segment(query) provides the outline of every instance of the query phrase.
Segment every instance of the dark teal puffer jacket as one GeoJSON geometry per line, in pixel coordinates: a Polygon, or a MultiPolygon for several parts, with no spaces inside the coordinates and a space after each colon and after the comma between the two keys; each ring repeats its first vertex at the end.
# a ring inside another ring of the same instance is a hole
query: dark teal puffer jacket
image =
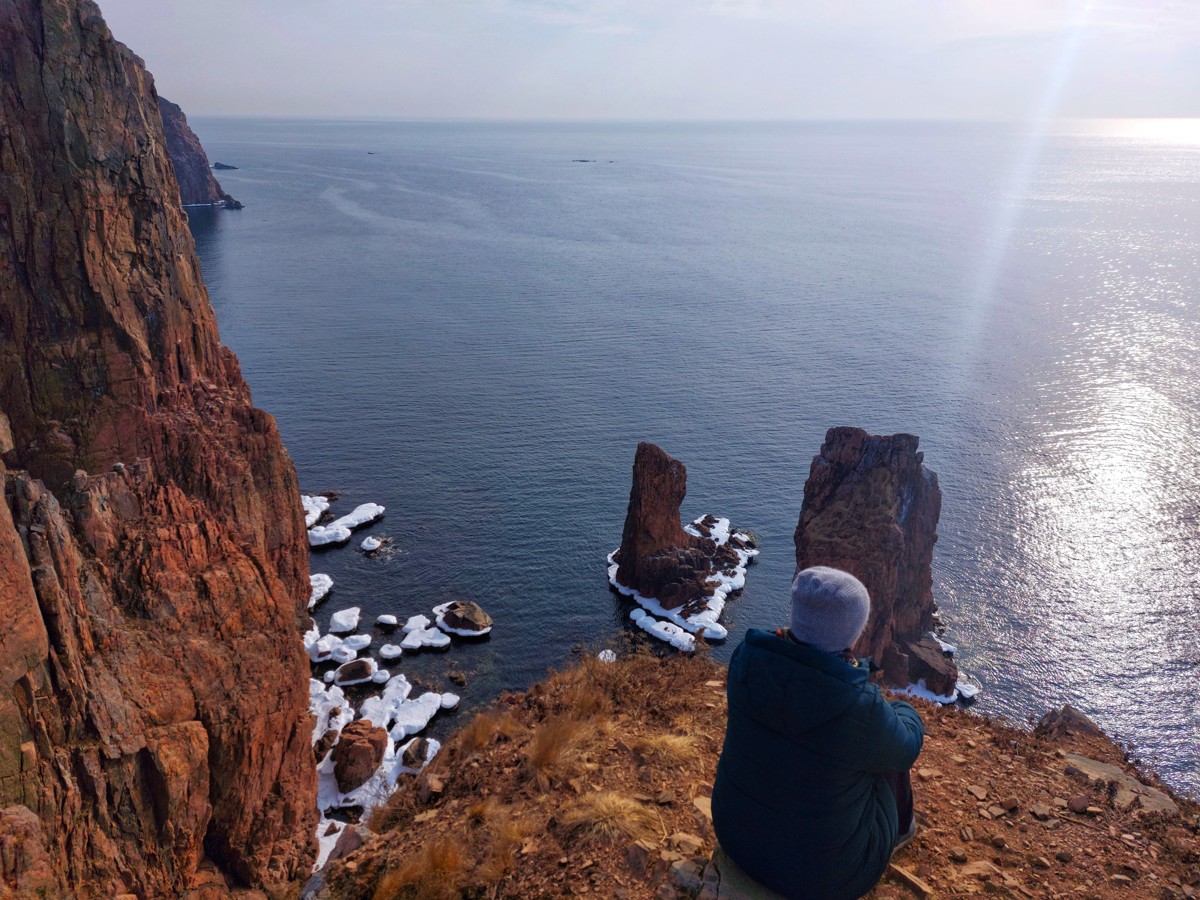
{"type": "Polygon", "coordinates": [[[775,891],[795,900],[854,900],[872,888],[886,869],[899,830],[895,798],[883,774],[908,770],[920,754],[925,730],[918,714],[907,702],[886,700],[878,688],[868,682],[868,671],[834,655],[763,630],[751,630],[731,658],[728,682],[728,726],[712,797],[713,822],[720,845],[747,873],[775,891]]]}

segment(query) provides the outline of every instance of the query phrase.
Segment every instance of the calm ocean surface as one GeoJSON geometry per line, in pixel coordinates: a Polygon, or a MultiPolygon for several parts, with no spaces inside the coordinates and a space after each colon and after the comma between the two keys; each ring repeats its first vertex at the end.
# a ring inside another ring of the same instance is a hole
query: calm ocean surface
{"type": "Polygon", "coordinates": [[[596,648],[623,627],[622,609],[607,588],[603,558],[619,541],[636,441],[652,439],[689,466],[687,517],[712,511],[759,535],[762,553],[727,612],[731,639],[715,652],[726,659],[748,627],[783,623],[804,479],[828,426],[917,433],[945,492],[934,587],[962,666],[985,684],[979,710],[1022,719],[1068,700],[1080,706],[1182,788],[1200,793],[1200,126],[1089,124],[1039,139],[1003,126],[916,124],[648,125],[442,124],[198,119],[193,123],[212,159],[241,167],[218,175],[244,212],[192,210],[193,229],[224,341],[237,352],[257,404],[275,414],[306,491],[340,490],[339,512],[369,500],[387,505],[387,516],[345,548],[314,554],[313,568],[337,582],[317,621],[350,604],[407,617],[453,597],[477,599],[498,621],[490,642],[409,656],[393,667],[438,688],[451,658],[470,674],[465,708],[535,680],[579,645],[596,648]],[[365,534],[392,535],[401,551],[390,559],[367,559],[356,548],[365,534]]]}

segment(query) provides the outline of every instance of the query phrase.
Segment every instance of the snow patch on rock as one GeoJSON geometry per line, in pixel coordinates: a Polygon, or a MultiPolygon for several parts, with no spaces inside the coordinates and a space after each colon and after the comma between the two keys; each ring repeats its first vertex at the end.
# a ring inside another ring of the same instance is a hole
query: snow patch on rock
{"type": "Polygon", "coordinates": [[[330,502],[328,498],[317,495],[305,495],[301,494],[301,501],[305,515],[305,522],[306,528],[312,528],[317,522],[323,513],[328,510],[330,506],[330,502]]]}
{"type": "Polygon", "coordinates": [[[358,626],[361,611],[359,607],[350,607],[334,613],[331,617],[329,629],[330,633],[344,633],[353,632],[358,626]]]}
{"type": "Polygon", "coordinates": [[[374,522],[384,515],[385,507],[374,503],[366,503],[357,507],[351,512],[334,520],[326,527],[333,528],[343,528],[352,530],[374,522]]]}
{"type": "MultiPolygon", "coordinates": [[[[609,582],[620,593],[633,599],[637,604],[657,618],[651,622],[634,619],[644,630],[680,649],[694,649],[694,638],[689,640],[678,636],[677,630],[703,635],[707,640],[724,640],[729,632],[719,621],[729,594],[744,588],[747,567],[751,559],[759,554],[758,548],[734,546],[738,561],[731,571],[717,571],[705,579],[714,585],[714,591],[701,608],[685,616],[677,609],[666,609],[656,598],[644,596],[639,592],[620,583],[617,579],[618,564],[614,560],[615,550],[607,556],[609,582]],[[674,628],[659,627],[671,624],[674,628]]],[[[708,536],[719,546],[726,544],[732,535],[729,519],[720,518],[710,527],[708,536]]],[[[706,517],[702,515],[683,529],[694,536],[704,536],[698,526],[706,517]]],[[[732,533],[740,541],[749,541],[751,537],[742,532],[732,533]]]]}
{"type": "Polygon", "coordinates": [[[312,609],[328,595],[333,586],[333,581],[332,577],[326,574],[312,574],[310,577],[310,596],[308,604],[308,609],[312,609]]]}

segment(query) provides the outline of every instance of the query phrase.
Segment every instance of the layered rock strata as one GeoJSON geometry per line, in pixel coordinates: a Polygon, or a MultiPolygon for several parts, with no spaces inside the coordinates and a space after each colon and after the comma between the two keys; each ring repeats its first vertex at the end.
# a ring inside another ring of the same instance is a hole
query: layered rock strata
{"type": "Polygon", "coordinates": [[[168,154],[179,186],[180,200],[183,205],[221,205],[233,209],[241,209],[243,205],[224,191],[212,173],[206,154],[197,136],[191,128],[183,111],[178,105],[160,96],[157,101],[165,135],[168,154]]]}
{"type": "Polygon", "coordinates": [[[932,593],[932,557],[941,505],[941,494],[936,474],[923,465],[923,454],[918,451],[918,438],[911,435],[873,436],[859,428],[839,427],[830,429],[805,482],[803,505],[795,534],[797,568],[826,564],[852,573],[866,585],[872,599],[870,618],[854,652],[872,657],[883,666],[885,680],[898,687],[924,681],[928,690],[940,696],[953,696],[957,680],[957,667],[930,632],[935,628],[937,608],[932,593]]]}
{"type": "Polygon", "coordinates": [[[233,354],[221,345],[171,171],[152,79],[137,57],[113,39],[96,6],[87,0],[12,0],[0,6],[0,480],[0,811],[0,862],[0,886],[58,896],[178,896],[215,866],[230,885],[277,885],[305,875],[312,864],[316,793],[301,622],[310,590],[304,525],[294,471],[270,416],[254,408],[233,354]]]}

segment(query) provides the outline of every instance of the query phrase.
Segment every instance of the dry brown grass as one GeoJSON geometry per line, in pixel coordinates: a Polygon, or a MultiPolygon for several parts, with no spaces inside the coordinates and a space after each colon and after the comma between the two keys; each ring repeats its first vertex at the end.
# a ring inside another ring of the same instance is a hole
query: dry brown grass
{"type": "Polygon", "coordinates": [[[420,852],[399,867],[385,874],[379,882],[373,895],[373,900],[451,900],[460,896],[460,889],[466,868],[466,850],[460,841],[447,835],[427,843],[420,852]]]}
{"type": "Polygon", "coordinates": [[[599,791],[580,798],[565,809],[559,818],[560,825],[572,838],[589,842],[612,842],[619,839],[650,839],[663,836],[662,820],[656,811],[629,797],[613,791],[599,791]]]}
{"type": "Polygon", "coordinates": [[[520,727],[510,714],[493,711],[485,711],[476,715],[458,733],[455,746],[459,754],[464,757],[477,753],[498,738],[511,739],[519,732],[520,727]]]}
{"type": "Polygon", "coordinates": [[[496,815],[488,826],[490,839],[487,854],[476,870],[476,875],[484,884],[491,885],[497,883],[513,869],[515,855],[525,840],[534,830],[533,823],[504,812],[496,815]]]}
{"type": "Polygon", "coordinates": [[[570,759],[587,730],[585,724],[573,718],[565,716],[556,716],[548,719],[536,728],[526,751],[526,769],[541,791],[548,788],[557,769],[570,759]]]}
{"type": "Polygon", "coordinates": [[[592,666],[583,666],[579,672],[579,677],[574,678],[566,687],[563,693],[563,702],[567,713],[573,717],[582,720],[611,715],[613,708],[613,699],[603,683],[587,676],[587,671],[592,666]]]}
{"type": "Polygon", "coordinates": [[[468,821],[471,825],[477,825],[484,824],[495,816],[498,809],[498,804],[495,799],[489,797],[471,804],[466,807],[466,814],[468,821]]]}
{"type": "Polygon", "coordinates": [[[642,756],[673,766],[682,764],[696,758],[700,751],[696,737],[692,735],[666,732],[648,735],[636,743],[635,748],[642,756]]]}

